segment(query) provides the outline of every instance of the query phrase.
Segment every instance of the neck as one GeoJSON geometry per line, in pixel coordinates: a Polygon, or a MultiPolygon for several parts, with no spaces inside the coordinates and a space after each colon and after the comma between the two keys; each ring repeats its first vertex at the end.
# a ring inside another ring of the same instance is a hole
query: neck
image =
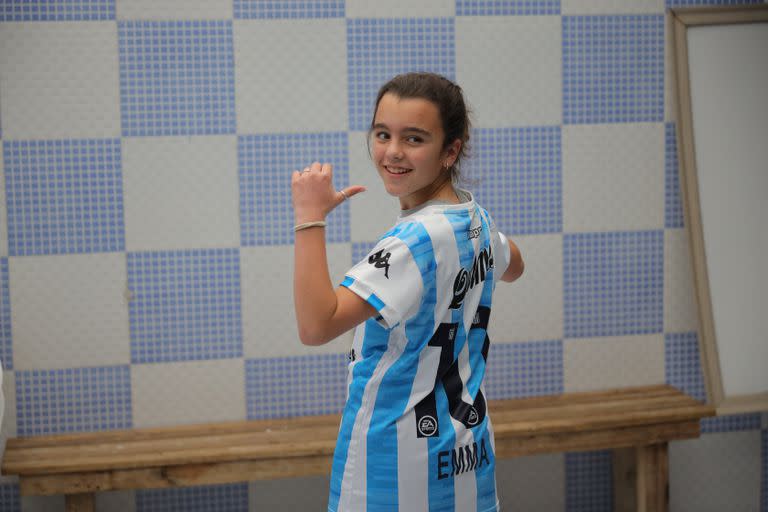
{"type": "Polygon", "coordinates": [[[431,184],[428,192],[422,196],[422,200],[415,204],[405,204],[401,200],[401,209],[406,210],[415,208],[422,204],[435,199],[441,200],[451,204],[457,204],[461,202],[458,197],[453,186],[450,172],[443,173],[431,184]]]}
{"type": "Polygon", "coordinates": [[[456,204],[461,203],[454,188],[450,173],[445,173],[446,178],[443,179],[430,199],[440,199],[446,201],[451,204],[456,204]]]}

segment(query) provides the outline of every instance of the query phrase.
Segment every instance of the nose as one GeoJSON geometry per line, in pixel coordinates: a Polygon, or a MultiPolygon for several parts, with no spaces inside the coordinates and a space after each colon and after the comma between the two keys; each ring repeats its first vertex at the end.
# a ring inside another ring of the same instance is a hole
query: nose
{"type": "Polygon", "coordinates": [[[403,158],[403,153],[401,144],[397,140],[393,138],[387,145],[386,155],[388,159],[393,161],[397,161],[403,158]]]}

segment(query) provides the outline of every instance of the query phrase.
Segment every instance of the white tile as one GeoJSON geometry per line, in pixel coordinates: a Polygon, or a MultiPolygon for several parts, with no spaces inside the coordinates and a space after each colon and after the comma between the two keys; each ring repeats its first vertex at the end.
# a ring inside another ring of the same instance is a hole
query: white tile
{"type": "Polygon", "coordinates": [[[562,123],[562,83],[561,41],[562,37],[561,20],[559,16],[500,16],[496,17],[461,17],[456,19],[455,51],[456,55],[456,79],[465,92],[467,101],[473,113],[474,125],[478,127],[526,126],[539,125],[557,125],[562,123]]]}
{"type": "Polygon", "coordinates": [[[236,72],[236,102],[238,134],[261,133],[346,131],[348,127],[347,93],[346,28],[345,19],[305,20],[235,20],[234,25],[234,37],[236,72]]]}
{"type": "Polygon", "coordinates": [[[330,476],[315,476],[298,478],[254,481],[249,484],[249,510],[255,512],[269,511],[270,512],[323,511],[328,501],[330,482],[330,476]]]}
{"type": "MultiPolygon", "coordinates": [[[[4,164],[3,151],[0,150],[0,257],[8,256],[8,243],[7,220],[7,206],[5,188],[4,164]]],[[[0,145],[3,143],[0,140],[0,145]]]]}
{"type": "Polygon", "coordinates": [[[95,495],[95,509],[98,511],[121,512],[133,512],[136,510],[135,497],[135,491],[117,491],[97,492],[95,495]]]}
{"type": "Polygon", "coordinates": [[[234,359],[135,365],[131,367],[133,422],[135,428],[170,425],[233,421],[246,419],[244,362],[242,358],[234,359]]]}
{"type": "MultiPolygon", "coordinates": [[[[246,358],[260,358],[327,353],[347,353],[351,345],[351,331],[320,347],[305,347],[299,340],[293,301],[293,284],[294,246],[241,247],[241,284],[244,354],[246,358]]],[[[351,250],[349,244],[327,244],[327,251],[331,280],[335,288],[342,282],[345,273],[351,266],[351,250]]]]}
{"type": "Polygon", "coordinates": [[[665,229],[664,252],[664,332],[689,332],[698,330],[698,312],[694,284],[690,248],[686,229],[665,229]]]}
{"type": "Polygon", "coordinates": [[[121,365],[130,363],[130,346],[125,253],[103,253],[93,254],[23,257],[9,257],[10,296],[13,332],[14,369],[49,369],[75,367],[121,365]]]}
{"type": "MultiPolygon", "coordinates": [[[[0,371],[3,380],[2,385],[2,410],[0,414],[2,421],[0,424],[0,461],[2,461],[5,450],[5,444],[8,439],[16,436],[16,374],[11,370],[2,371],[0,366],[0,371]]],[[[0,474],[0,484],[12,481],[12,477],[5,477],[0,474]]]]}
{"type": "Polygon", "coordinates": [[[52,496],[21,496],[21,510],[24,512],[61,512],[65,510],[65,506],[64,495],[56,495],[52,496]]]}
{"type": "Polygon", "coordinates": [[[129,20],[133,19],[150,20],[191,20],[214,19],[231,19],[233,15],[233,0],[116,0],[116,14],[118,20],[129,20]]]}
{"type": "Polygon", "coordinates": [[[725,511],[758,511],[760,506],[761,446],[761,430],[739,432],[706,434],[698,439],[672,442],[670,446],[670,511],[720,512],[725,511]]]}
{"type": "Polygon", "coordinates": [[[596,15],[619,14],[649,14],[651,13],[660,14],[664,12],[664,0],[561,0],[561,13],[564,15],[596,15]]]}
{"type": "Polygon", "coordinates": [[[455,15],[455,0],[430,0],[415,2],[408,0],[389,0],[385,2],[373,2],[369,0],[346,0],[345,4],[346,10],[345,14],[349,18],[386,18],[447,17],[455,15]]]}
{"type": "Polygon", "coordinates": [[[674,122],[677,118],[677,111],[675,69],[675,52],[672,37],[672,19],[669,13],[665,14],[664,39],[664,118],[666,122],[674,122]]]}
{"type": "Polygon", "coordinates": [[[524,274],[514,283],[498,282],[493,297],[493,309],[489,326],[489,336],[493,342],[513,342],[556,339],[563,339],[563,329],[562,235],[531,235],[511,237],[520,250],[525,264],[524,274]]]}
{"type": "Polygon", "coordinates": [[[9,139],[49,139],[53,138],[110,137],[120,136],[120,96],[117,27],[115,22],[88,21],[60,23],[46,22],[24,23],[4,23],[0,35],[0,92],[0,108],[3,118],[3,137],[9,139]]]}
{"type": "MultiPolygon", "coordinates": [[[[496,474],[498,497],[500,501],[501,510],[538,511],[565,511],[565,466],[563,454],[548,454],[546,455],[528,456],[497,460],[496,474]]],[[[491,419],[494,411],[490,411],[491,419]]]]}
{"type": "Polygon", "coordinates": [[[126,247],[128,251],[199,248],[236,247],[240,245],[238,172],[237,167],[237,136],[207,136],[203,137],[148,137],[123,139],[123,170],[126,247]]]}
{"type": "Polygon", "coordinates": [[[350,203],[350,218],[351,240],[355,242],[369,242],[376,241],[395,224],[400,211],[399,200],[386,192],[379,175],[368,153],[366,142],[366,132],[349,132],[349,152],[350,184],[366,186],[367,190],[353,198],[350,203]]]}
{"type": "Polygon", "coordinates": [[[564,340],[563,358],[564,372],[564,387],[566,392],[587,391],[613,388],[659,384],[665,382],[665,351],[663,334],[651,335],[568,339],[564,340]]]}
{"type": "Polygon", "coordinates": [[[562,134],[563,232],[606,231],[664,229],[664,123],[639,123],[632,124],[588,125],[564,126],[562,134]]]}
{"type": "Polygon", "coordinates": [[[2,390],[4,402],[4,408],[2,418],[2,423],[0,427],[0,436],[4,440],[17,436],[17,426],[15,382],[15,372],[11,370],[4,370],[2,378],[2,390]]]}

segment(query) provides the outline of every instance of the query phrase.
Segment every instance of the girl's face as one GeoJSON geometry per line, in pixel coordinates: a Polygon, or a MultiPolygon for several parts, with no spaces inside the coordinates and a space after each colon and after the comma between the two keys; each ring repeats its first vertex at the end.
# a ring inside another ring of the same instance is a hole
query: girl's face
{"type": "Polygon", "coordinates": [[[430,101],[420,98],[402,98],[386,92],[380,101],[375,114],[372,133],[372,157],[388,193],[400,199],[402,209],[413,208],[437,196],[438,192],[446,188],[441,185],[446,183],[450,184],[450,167],[456,159],[461,143],[458,139],[443,151],[444,133],[442,127],[438,107],[430,101]]]}

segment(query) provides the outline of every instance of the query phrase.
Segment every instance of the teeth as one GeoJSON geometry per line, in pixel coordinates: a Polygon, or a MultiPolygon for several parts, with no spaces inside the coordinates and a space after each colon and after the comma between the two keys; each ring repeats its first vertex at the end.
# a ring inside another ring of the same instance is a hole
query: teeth
{"type": "Polygon", "coordinates": [[[406,169],[404,168],[387,166],[386,168],[389,172],[397,174],[402,174],[406,173],[410,171],[410,169],[406,169]]]}

